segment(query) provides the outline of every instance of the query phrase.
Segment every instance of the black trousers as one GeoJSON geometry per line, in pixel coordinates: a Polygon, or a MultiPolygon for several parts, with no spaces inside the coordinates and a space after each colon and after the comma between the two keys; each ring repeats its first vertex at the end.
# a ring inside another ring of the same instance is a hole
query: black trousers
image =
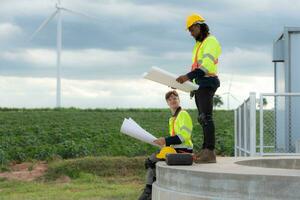
{"type": "Polygon", "coordinates": [[[210,88],[201,88],[196,91],[195,96],[195,100],[198,111],[199,116],[198,117],[198,121],[202,127],[203,131],[203,142],[202,149],[208,148],[206,149],[214,150],[215,148],[215,127],[213,119],[213,98],[216,91],[216,89],[214,88],[208,87],[210,88]]]}

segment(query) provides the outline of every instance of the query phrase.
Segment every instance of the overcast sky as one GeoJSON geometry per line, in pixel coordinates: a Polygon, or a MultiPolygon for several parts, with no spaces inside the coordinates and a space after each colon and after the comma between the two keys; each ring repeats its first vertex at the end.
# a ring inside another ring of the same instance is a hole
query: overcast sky
{"type": "MultiPolygon", "coordinates": [[[[273,41],[280,36],[284,26],[300,26],[300,1],[258,0],[211,0],[207,1],[191,0],[159,0],[62,0],[62,6],[88,14],[94,19],[63,12],[62,94],[62,106],[67,107],[74,106],[83,108],[90,107],[112,108],[121,107],[165,107],[164,94],[169,88],[144,79],[140,76],[152,66],[157,66],[179,75],[189,71],[191,63],[191,53],[195,41],[185,29],[185,20],[187,15],[193,12],[200,13],[205,17],[213,35],[217,37],[222,45],[223,53],[219,60],[219,74],[221,81],[221,86],[216,93],[221,94],[227,92],[230,80],[232,79],[231,93],[242,102],[252,92],[273,92],[273,79],[272,46],[273,41]]],[[[56,17],[32,41],[28,41],[31,35],[45,19],[55,11],[55,0],[0,0],[0,107],[55,107],[56,79],[56,17]]],[[[183,107],[195,108],[194,102],[189,99],[188,94],[180,93],[183,107]]],[[[236,100],[230,99],[232,108],[239,104],[236,100]]],[[[223,94],[224,101],[226,105],[226,99],[223,94]]]]}

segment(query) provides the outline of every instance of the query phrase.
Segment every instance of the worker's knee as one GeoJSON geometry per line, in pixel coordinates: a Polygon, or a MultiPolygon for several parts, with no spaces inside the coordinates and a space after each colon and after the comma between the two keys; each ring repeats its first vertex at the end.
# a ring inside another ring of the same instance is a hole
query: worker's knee
{"type": "Polygon", "coordinates": [[[145,169],[151,168],[154,169],[155,167],[155,162],[154,162],[150,159],[148,158],[146,159],[144,165],[145,163],[145,169]]]}
{"type": "Polygon", "coordinates": [[[203,113],[198,116],[198,121],[202,126],[206,126],[210,123],[212,122],[212,116],[211,114],[207,114],[203,113]]]}

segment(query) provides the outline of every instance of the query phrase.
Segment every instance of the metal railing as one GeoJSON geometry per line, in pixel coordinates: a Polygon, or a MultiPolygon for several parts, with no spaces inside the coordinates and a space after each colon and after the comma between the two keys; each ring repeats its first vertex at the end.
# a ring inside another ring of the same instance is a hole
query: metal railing
{"type": "Polygon", "coordinates": [[[259,99],[256,99],[256,93],[250,93],[249,98],[242,103],[235,111],[235,156],[259,156],[282,155],[300,155],[300,93],[264,93],[260,94],[259,99]]]}
{"type": "Polygon", "coordinates": [[[272,155],[300,155],[300,150],[297,144],[300,143],[300,93],[261,93],[259,100],[259,122],[260,126],[259,133],[259,155],[263,156],[272,155]],[[265,108],[263,104],[265,98],[272,104],[269,108],[265,108]]]}
{"type": "Polygon", "coordinates": [[[256,99],[256,93],[250,93],[250,97],[246,100],[235,110],[235,156],[252,156],[256,153],[255,149],[256,149],[256,99]]]}

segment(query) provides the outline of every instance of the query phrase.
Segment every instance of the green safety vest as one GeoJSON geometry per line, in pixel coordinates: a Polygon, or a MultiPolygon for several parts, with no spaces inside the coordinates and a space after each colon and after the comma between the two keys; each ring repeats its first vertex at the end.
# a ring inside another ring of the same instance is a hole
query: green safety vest
{"type": "Polygon", "coordinates": [[[176,148],[180,148],[193,149],[193,144],[191,138],[193,126],[191,117],[190,116],[185,110],[181,110],[176,117],[171,117],[169,120],[169,127],[170,135],[173,136],[177,135],[180,139],[182,142],[182,144],[176,145],[172,145],[172,147],[176,148]]]}
{"type": "Polygon", "coordinates": [[[209,36],[202,42],[197,41],[194,47],[193,51],[192,60],[193,64],[191,69],[192,71],[198,68],[199,68],[204,71],[206,75],[205,74],[206,77],[217,76],[218,66],[218,59],[221,53],[221,48],[220,44],[217,39],[213,36],[209,36]]]}

